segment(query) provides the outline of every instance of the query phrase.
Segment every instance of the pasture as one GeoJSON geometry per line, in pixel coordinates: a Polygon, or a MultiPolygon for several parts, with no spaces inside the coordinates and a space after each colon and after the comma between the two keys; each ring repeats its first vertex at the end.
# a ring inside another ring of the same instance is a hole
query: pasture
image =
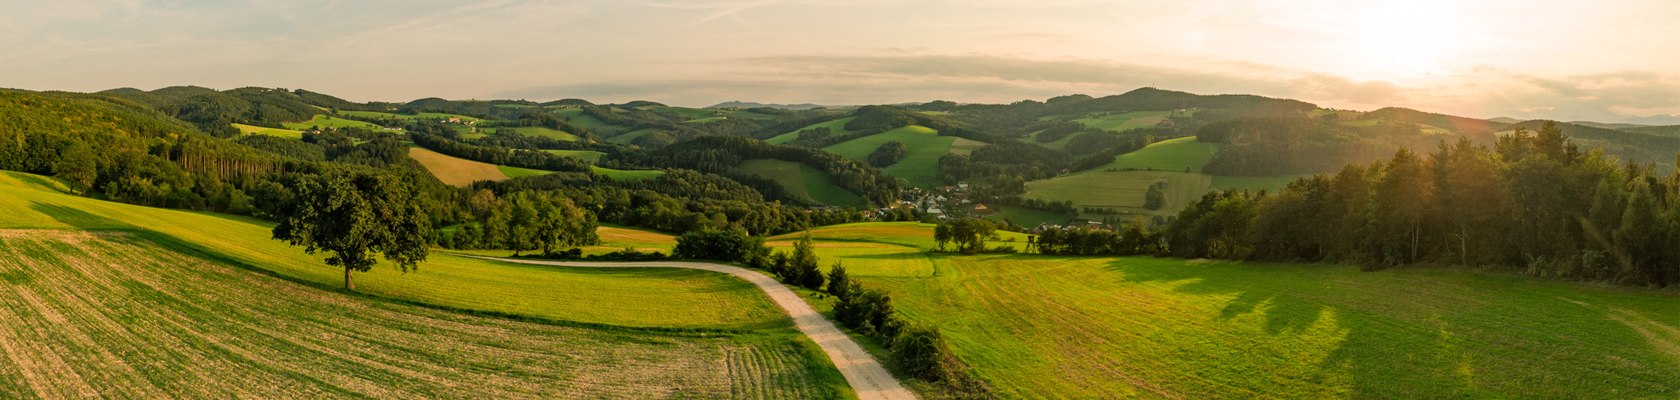
{"type": "MultiPolygon", "coordinates": [[[[785,333],[711,334],[558,325],[479,316],[330,291],[273,277],[159,234],[144,232],[53,230],[0,230],[0,317],[8,322],[0,325],[0,398],[136,397],[433,398],[481,397],[516,398],[645,398],[649,397],[842,398],[851,395],[844,381],[810,341],[785,333]]],[[[599,299],[587,303],[624,306],[599,299]]]]}
{"type": "Polygon", "coordinates": [[[544,137],[564,141],[577,141],[578,137],[570,133],[545,127],[497,127],[493,128],[480,128],[480,130],[493,130],[497,132],[509,132],[525,136],[529,136],[544,137]]]}
{"type": "Polygon", "coordinates": [[[1256,177],[1214,176],[1199,173],[1201,168],[1209,162],[1217,151],[1217,144],[1199,142],[1193,137],[1184,137],[1154,143],[1140,150],[1117,156],[1114,162],[1101,167],[1043,180],[1028,182],[1028,198],[1073,201],[1082,218],[1097,219],[1112,215],[1146,215],[1163,216],[1174,215],[1209,191],[1228,189],[1275,190],[1300,176],[1296,175],[1256,177]],[[1153,210],[1144,207],[1150,186],[1164,182],[1165,203],[1163,207],[1153,210]],[[1120,214],[1095,214],[1083,212],[1087,207],[1110,209],[1120,214]]]}
{"type": "MultiPolygon", "coordinates": [[[[518,315],[536,319],[616,326],[706,329],[763,329],[791,331],[791,322],[751,284],[720,274],[678,269],[623,270],[545,267],[494,262],[434,253],[417,271],[404,274],[383,263],[370,272],[355,274],[359,293],[395,300],[458,309],[518,315]]],[[[46,178],[20,173],[0,172],[0,209],[16,211],[0,214],[0,229],[60,229],[148,231],[216,257],[219,262],[249,266],[293,280],[333,289],[342,285],[342,270],[326,267],[321,254],[311,255],[270,238],[272,224],[250,218],[144,207],[77,197],[63,192],[46,178]]]]}
{"type": "Polygon", "coordinates": [[[1092,113],[1072,120],[1088,127],[1115,132],[1122,132],[1133,129],[1153,127],[1172,115],[1173,111],[1137,111],[1139,112],[1114,113],[1108,112],[1092,113]]]}
{"type": "Polygon", "coordinates": [[[552,154],[576,158],[591,163],[598,162],[601,157],[605,156],[605,153],[597,151],[587,150],[541,150],[545,152],[552,154]]]}
{"type": "MultiPolygon", "coordinates": [[[[1363,272],[1352,266],[1253,263],[1137,257],[1056,257],[1032,255],[961,256],[921,253],[934,273],[854,273],[865,285],[885,289],[910,320],[938,325],[956,353],[1005,397],[1121,398],[1669,398],[1680,395],[1680,293],[1536,279],[1495,272],[1475,272],[1420,267],[1363,272]]],[[[818,240],[854,245],[931,243],[928,225],[895,223],[841,225],[813,230],[818,240]]],[[[841,258],[852,272],[882,255],[841,258]]]]}
{"type": "Polygon", "coordinates": [[[734,169],[741,173],[763,177],[775,181],[790,194],[806,201],[838,207],[867,207],[867,202],[860,197],[841,188],[822,172],[801,163],[767,159],[756,159],[743,162],[734,169]]]}
{"type": "Polygon", "coordinates": [[[853,132],[845,129],[844,125],[855,119],[857,117],[844,117],[811,125],[764,140],[765,142],[775,144],[785,144],[797,139],[799,131],[810,129],[827,128],[831,131],[829,136],[843,135],[852,133],[853,132]]]}
{"type": "Polygon", "coordinates": [[[308,121],[288,123],[283,124],[286,128],[294,130],[309,130],[313,128],[319,128],[323,129],[332,128],[353,128],[377,131],[383,129],[378,125],[361,121],[345,119],[322,114],[318,114],[308,121]]]}
{"type": "Polygon", "coordinates": [[[302,139],[302,132],[297,130],[283,129],[263,127],[243,124],[233,123],[231,125],[244,135],[262,135],[293,139],[302,139]]]}
{"type": "Polygon", "coordinates": [[[866,161],[869,154],[881,145],[891,141],[898,141],[906,144],[907,150],[904,159],[884,169],[887,174],[909,181],[910,186],[927,188],[936,186],[940,183],[937,166],[939,158],[951,152],[955,137],[939,136],[936,130],[917,125],[912,125],[836,144],[822,149],[853,160],[866,161]]]}

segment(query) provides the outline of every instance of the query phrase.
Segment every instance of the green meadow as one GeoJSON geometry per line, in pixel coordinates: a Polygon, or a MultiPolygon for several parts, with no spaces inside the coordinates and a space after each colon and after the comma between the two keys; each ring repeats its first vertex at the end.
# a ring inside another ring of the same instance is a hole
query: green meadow
{"type": "Polygon", "coordinates": [[[911,186],[924,188],[937,186],[940,182],[937,175],[939,158],[952,152],[952,143],[958,138],[947,136],[939,136],[937,131],[917,124],[847,141],[822,149],[857,161],[866,161],[869,154],[881,145],[891,141],[903,142],[907,148],[906,156],[898,162],[883,169],[887,174],[907,180],[911,186]]]}
{"type": "Polygon", "coordinates": [[[773,180],[792,195],[808,201],[839,207],[855,207],[862,208],[868,205],[864,199],[841,188],[822,172],[801,163],[778,160],[762,159],[744,161],[734,169],[738,172],[762,177],[773,180]]]}

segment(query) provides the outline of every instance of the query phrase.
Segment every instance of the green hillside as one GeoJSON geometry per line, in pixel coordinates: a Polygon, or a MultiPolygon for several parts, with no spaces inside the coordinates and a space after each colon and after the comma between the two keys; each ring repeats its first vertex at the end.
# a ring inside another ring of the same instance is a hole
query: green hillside
{"type": "MultiPolygon", "coordinates": [[[[1072,201],[1077,209],[1095,208],[1110,209],[1118,213],[1162,216],[1173,215],[1208,191],[1228,189],[1276,190],[1297,176],[1255,177],[1213,176],[1200,173],[1201,168],[1217,153],[1217,145],[1198,141],[1192,136],[1154,143],[1143,149],[1118,156],[1108,165],[1080,172],[1028,183],[1028,198],[1058,201],[1072,201]],[[1147,194],[1151,185],[1164,184],[1165,203],[1163,207],[1151,210],[1145,207],[1147,194]]],[[[1081,217],[1100,220],[1105,214],[1082,213],[1081,217]]]]}
{"type": "Polygon", "coordinates": [[[1237,397],[1320,398],[1591,398],[1595,397],[1664,398],[1680,392],[1680,300],[1673,292],[1541,280],[1502,274],[1428,268],[1404,268],[1365,273],[1352,266],[1252,263],[1136,257],[1057,257],[1030,255],[957,256],[916,254],[931,246],[932,226],[906,223],[875,223],[817,228],[813,237],[848,247],[818,247],[819,254],[843,260],[850,272],[879,260],[892,267],[857,275],[865,286],[885,288],[910,320],[939,326],[956,354],[1005,397],[1108,398],[1214,398],[1237,397]]]}
{"type": "MultiPolygon", "coordinates": [[[[614,271],[526,266],[435,254],[415,272],[403,274],[386,265],[356,275],[357,291],[380,297],[453,308],[516,314],[546,319],[623,326],[718,328],[757,328],[790,326],[785,317],[753,285],[723,275],[689,270],[614,271]]],[[[228,262],[248,265],[279,276],[329,288],[342,284],[342,271],[325,266],[320,255],[311,255],[270,238],[271,224],[248,218],[135,206],[78,197],[52,189],[58,187],[41,176],[0,171],[0,209],[15,210],[0,215],[0,229],[109,229],[149,231],[185,243],[228,262]]]]}
{"type": "Polygon", "coordinates": [[[939,158],[951,152],[955,137],[939,136],[937,131],[923,126],[913,125],[844,142],[822,149],[854,160],[866,161],[868,155],[881,145],[890,141],[898,141],[907,145],[907,153],[902,160],[884,169],[887,174],[907,180],[912,187],[934,187],[940,183],[937,175],[939,158]]]}
{"type": "Polygon", "coordinates": [[[492,129],[498,132],[506,130],[520,135],[545,137],[565,141],[577,141],[578,137],[570,133],[545,127],[497,127],[495,128],[479,128],[482,130],[492,129]]]}
{"type": "Polygon", "coordinates": [[[596,162],[606,154],[598,151],[584,150],[542,150],[545,152],[553,154],[577,158],[592,163],[596,162]]]}
{"type": "Polygon", "coordinates": [[[315,115],[312,120],[300,122],[290,122],[283,124],[286,128],[294,130],[307,130],[313,128],[355,128],[371,130],[379,130],[382,128],[378,125],[361,121],[338,118],[326,115],[315,115]]]}
{"type": "Polygon", "coordinates": [[[814,124],[789,132],[766,139],[765,142],[776,144],[785,144],[796,139],[800,131],[812,129],[826,128],[830,130],[829,136],[838,136],[852,133],[852,131],[847,130],[843,127],[857,117],[844,117],[820,123],[814,124]]]}
{"type": "Polygon", "coordinates": [[[868,203],[862,198],[841,188],[822,172],[803,164],[794,162],[768,159],[756,159],[743,162],[734,169],[741,173],[763,177],[777,182],[792,195],[810,202],[839,207],[867,207],[868,203]]]}
{"type": "Polygon", "coordinates": [[[302,132],[297,130],[272,128],[235,123],[231,125],[242,134],[247,135],[260,135],[271,136],[294,139],[302,139],[302,132]]]}

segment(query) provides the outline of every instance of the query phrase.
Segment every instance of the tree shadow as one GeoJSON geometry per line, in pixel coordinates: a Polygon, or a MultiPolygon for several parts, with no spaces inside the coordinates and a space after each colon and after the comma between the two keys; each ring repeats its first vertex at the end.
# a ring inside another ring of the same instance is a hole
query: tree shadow
{"type": "MultiPolygon", "coordinates": [[[[1164,284],[1179,293],[1228,297],[1214,318],[1228,324],[1260,312],[1267,341],[1284,340],[1323,321],[1346,333],[1317,359],[1289,361],[1307,372],[1288,384],[1339,397],[1372,398],[1486,398],[1670,397],[1680,393],[1680,296],[1650,291],[1541,280],[1497,274],[1422,268],[1362,273],[1342,266],[1135,259],[1119,259],[1107,265],[1126,282],[1164,284]]],[[[1296,349],[1279,349],[1279,354],[1249,356],[1289,358],[1296,349]]],[[[1281,386],[1253,388],[1258,391],[1281,390],[1281,386]]]]}
{"type": "Polygon", "coordinates": [[[79,209],[58,205],[32,201],[30,207],[33,210],[71,227],[84,230],[135,229],[135,226],[110,218],[90,213],[79,209]]]}

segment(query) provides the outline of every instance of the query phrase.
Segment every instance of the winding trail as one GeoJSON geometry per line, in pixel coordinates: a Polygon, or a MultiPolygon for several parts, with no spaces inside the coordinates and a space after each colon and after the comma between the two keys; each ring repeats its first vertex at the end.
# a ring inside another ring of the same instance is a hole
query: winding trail
{"type": "Polygon", "coordinates": [[[828,356],[861,400],[887,399],[916,399],[915,395],[888,373],[882,365],[861,347],[786,286],[766,275],[740,267],[720,264],[696,262],[572,262],[525,260],[463,255],[469,257],[514,263],[574,267],[605,268],[679,268],[703,270],[728,274],[752,283],[764,292],[793,319],[798,329],[818,345],[828,356]]]}

